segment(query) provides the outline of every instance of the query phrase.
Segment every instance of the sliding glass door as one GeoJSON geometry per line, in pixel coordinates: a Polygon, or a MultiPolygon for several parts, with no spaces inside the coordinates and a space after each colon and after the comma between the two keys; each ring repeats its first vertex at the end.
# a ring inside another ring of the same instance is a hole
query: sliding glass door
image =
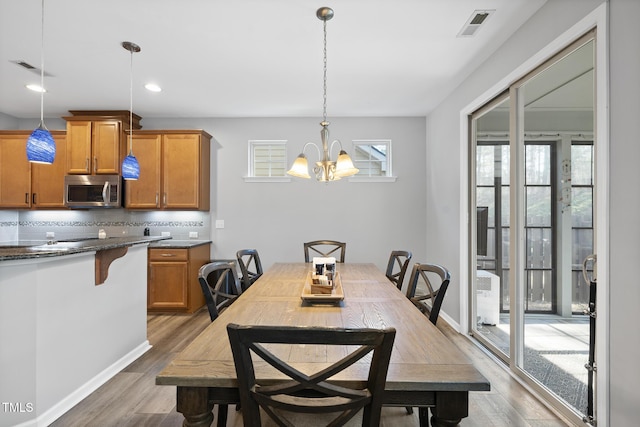
{"type": "Polygon", "coordinates": [[[587,379],[586,363],[589,349],[589,317],[583,313],[588,303],[588,289],[580,270],[585,257],[593,253],[594,169],[594,34],[588,34],[510,87],[503,94],[470,116],[470,134],[472,175],[471,218],[472,264],[470,329],[477,339],[506,363],[518,375],[563,410],[565,414],[578,420],[586,413],[587,379]]]}

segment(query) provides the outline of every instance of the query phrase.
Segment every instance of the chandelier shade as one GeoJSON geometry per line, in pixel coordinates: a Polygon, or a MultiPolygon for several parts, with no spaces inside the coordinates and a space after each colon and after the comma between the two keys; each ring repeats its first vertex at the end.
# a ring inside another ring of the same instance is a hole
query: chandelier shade
{"type": "Polygon", "coordinates": [[[323,23],[324,36],[323,47],[324,63],[323,92],[323,119],[320,124],[322,127],[321,131],[322,155],[320,155],[320,148],[315,143],[309,142],[303,148],[302,152],[296,159],[287,174],[297,177],[310,179],[307,157],[303,154],[307,146],[311,145],[315,146],[318,152],[319,161],[315,163],[314,172],[317,181],[324,182],[336,181],[342,178],[357,174],[360,171],[354,166],[353,162],[342,146],[339,140],[334,140],[329,146],[329,133],[326,108],[327,102],[327,37],[326,22],[334,17],[334,12],[331,8],[323,7],[317,10],[316,15],[323,23]],[[331,160],[331,151],[335,143],[340,144],[340,149],[337,161],[331,160]]]}

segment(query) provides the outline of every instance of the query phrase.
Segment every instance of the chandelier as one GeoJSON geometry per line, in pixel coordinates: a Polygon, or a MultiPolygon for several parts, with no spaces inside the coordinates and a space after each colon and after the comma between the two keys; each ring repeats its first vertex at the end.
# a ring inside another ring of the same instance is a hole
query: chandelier
{"type": "Polygon", "coordinates": [[[316,15],[323,23],[324,36],[323,45],[323,120],[320,122],[321,128],[322,155],[319,146],[312,142],[305,144],[302,151],[296,159],[287,174],[298,177],[310,179],[307,157],[304,153],[307,146],[314,146],[318,153],[319,161],[315,163],[313,170],[317,181],[324,182],[335,181],[345,177],[354,175],[360,171],[355,168],[351,159],[343,148],[340,140],[334,140],[329,146],[329,131],[328,127],[330,123],[327,120],[327,63],[327,31],[326,26],[328,20],[332,19],[334,13],[332,9],[328,7],[323,7],[317,10],[316,15]],[[329,158],[333,147],[337,143],[340,147],[338,158],[334,161],[329,158]]]}

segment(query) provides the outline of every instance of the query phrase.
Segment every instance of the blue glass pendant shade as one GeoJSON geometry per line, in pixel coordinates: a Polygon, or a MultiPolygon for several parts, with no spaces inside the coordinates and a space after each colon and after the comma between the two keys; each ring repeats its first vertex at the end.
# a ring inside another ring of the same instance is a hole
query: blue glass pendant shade
{"type": "Polygon", "coordinates": [[[140,171],[139,164],[135,156],[131,153],[124,158],[122,165],[122,173],[123,179],[128,180],[138,180],[140,175],[140,171]]]}
{"type": "Polygon", "coordinates": [[[26,149],[28,161],[36,163],[52,164],[54,162],[56,151],[56,146],[53,137],[43,124],[41,123],[39,127],[35,129],[29,137],[27,141],[26,149]]]}

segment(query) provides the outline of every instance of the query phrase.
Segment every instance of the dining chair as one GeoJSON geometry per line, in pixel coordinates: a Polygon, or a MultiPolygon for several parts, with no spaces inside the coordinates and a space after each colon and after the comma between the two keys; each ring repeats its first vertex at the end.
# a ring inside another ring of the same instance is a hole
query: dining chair
{"type": "Polygon", "coordinates": [[[450,272],[445,268],[437,264],[415,263],[409,281],[406,295],[413,303],[417,307],[424,313],[429,316],[429,320],[435,325],[437,322],[444,297],[450,282],[450,272]]]}
{"type": "Polygon", "coordinates": [[[409,251],[393,250],[390,254],[385,275],[391,282],[395,284],[398,289],[401,290],[408,265],[412,257],[412,253],[409,251]]]}
{"type": "Polygon", "coordinates": [[[341,427],[363,408],[362,426],[377,426],[380,422],[382,402],[388,368],[396,331],[392,328],[382,329],[352,329],[321,327],[272,326],[249,326],[229,323],[227,330],[234,360],[245,427],[257,427],[261,425],[261,409],[280,426],[287,426],[305,424],[298,420],[292,423],[290,419],[300,413],[313,415],[313,425],[331,413],[339,413],[328,425],[341,427]],[[344,357],[329,366],[323,365],[320,371],[304,373],[289,364],[287,360],[280,358],[281,354],[274,344],[325,345],[344,346],[344,357]],[[330,379],[362,359],[369,365],[368,379],[347,385],[338,385],[330,379]],[[284,380],[258,384],[252,356],[258,360],[257,367],[267,363],[285,375],[284,380]]]}
{"type": "Polygon", "coordinates": [[[235,300],[242,292],[237,274],[235,261],[215,261],[204,265],[199,269],[198,278],[212,322],[218,318],[219,314],[235,300]]]}
{"type": "MultiPolygon", "coordinates": [[[[210,316],[212,322],[216,320],[221,312],[227,307],[241,294],[241,290],[234,261],[216,261],[203,265],[199,270],[198,278],[202,289],[210,316]]],[[[228,405],[224,404],[219,404],[217,425],[222,426],[226,425],[228,414],[228,405]]]]}
{"type": "Polygon", "coordinates": [[[304,250],[305,262],[309,263],[312,261],[313,255],[324,257],[336,257],[336,262],[344,263],[345,261],[346,243],[332,240],[317,240],[304,243],[304,250]]]}
{"type": "Polygon", "coordinates": [[[244,292],[263,274],[263,270],[259,255],[256,249],[244,249],[237,251],[236,256],[241,272],[242,277],[240,279],[242,290],[244,292]]]}

